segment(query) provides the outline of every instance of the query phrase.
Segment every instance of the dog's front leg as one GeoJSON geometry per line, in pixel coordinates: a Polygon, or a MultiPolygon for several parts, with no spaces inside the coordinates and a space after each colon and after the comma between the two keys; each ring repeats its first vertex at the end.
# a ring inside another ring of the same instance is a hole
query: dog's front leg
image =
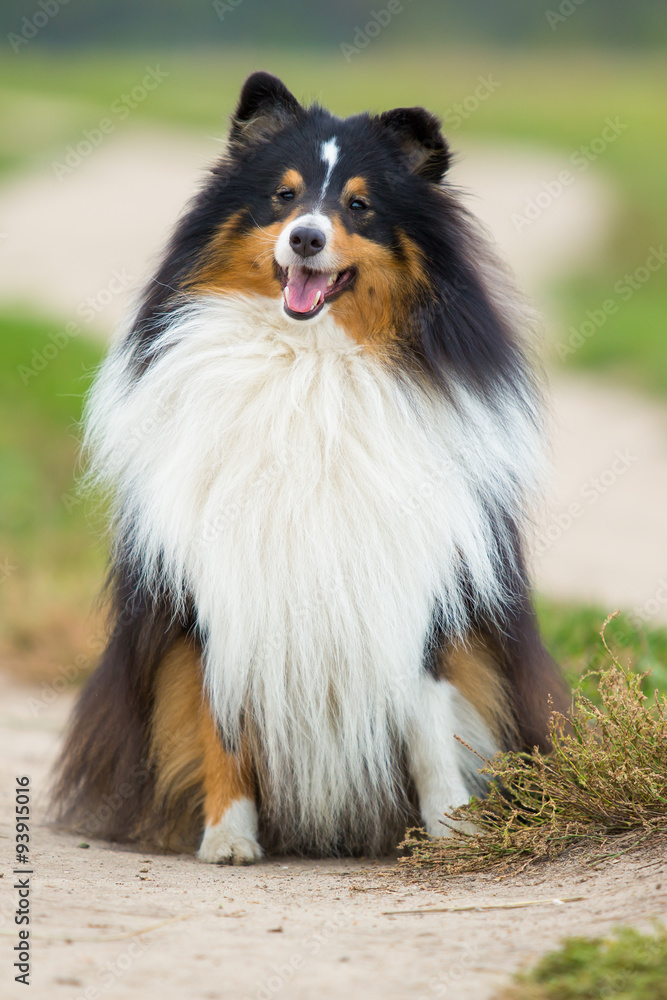
{"type": "Polygon", "coordinates": [[[250,766],[243,756],[233,756],[225,752],[220,742],[216,726],[212,719],[205,735],[204,772],[204,812],[206,825],[198,854],[201,861],[222,864],[248,864],[261,858],[263,853],[258,841],[258,819],[255,801],[255,789],[250,766]]]}
{"type": "Polygon", "coordinates": [[[454,688],[445,680],[438,680],[424,672],[419,679],[416,705],[408,737],[407,746],[410,771],[417,791],[420,811],[424,827],[430,836],[439,837],[451,835],[451,828],[455,827],[470,832],[472,828],[471,824],[457,822],[447,819],[444,814],[467,802],[470,796],[461,772],[455,736],[458,732],[454,709],[454,688]]]}
{"type": "Polygon", "coordinates": [[[196,817],[182,814],[188,795],[203,801],[205,827],[198,853],[200,859],[210,863],[247,864],[263,856],[257,838],[258,826],[253,773],[248,754],[233,755],[225,751],[204,686],[200,647],[196,643],[184,639],[173,644],[159,667],[156,683],[151,734],[151,758],[156,774],[156,809],[167,816],[171,826],[184,828],[188,832],[196,817]]]}
{"type": "Polygon", "coordinates": [[[205,770],[204,783],[205,798],[204,802],[205,828],[198,854],[201,861],[222,864],[248,864],[262,857],[262,850],[258,842],[258,821],[253,782],[243,761],[226,753],[220,744],[217,733],[213,732],[207,745],[204,763],[205,770]]]}

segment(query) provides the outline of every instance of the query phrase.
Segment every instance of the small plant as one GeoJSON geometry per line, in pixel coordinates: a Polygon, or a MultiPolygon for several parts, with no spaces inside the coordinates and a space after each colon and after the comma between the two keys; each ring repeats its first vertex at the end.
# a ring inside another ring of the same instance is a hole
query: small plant
{"type": "Polygon", "coordinates": [[[489,867],[555,857],[572,845],[606,845],[605,854],[598,851],[597,859],[629,850],[661,831],[667,833],[667,698],[656,691],[651,699],[641,691],[646,675],[625,669],[611,653],[604,634],[610,615],[600,634],[612,664],[597,674],[598,705],[582,693],[581,685],[574,691],[571,715],[567,718],[554,712],[549,726],[553,750],[548,754],[503,753],[483,768],[492,780],[488,797],[474,800],[444,819],[464,820],[474,825],[475,834],[452,831],[452,836],[426,841],[420,831],[410,831],[402,846],[408,853],[399,863],[409,870],[427,866],[447,874],[479,871],[489,867]]]}
{"type": "Polygon", "coordinates": [[[663,1000],[667,995],[667,932],[660,926],[653,935],[644,935],[634,928],[619,928],[613,937],[605,939],[569,938],[556,950],[546,954],[532,970],[518,974],[511,985],[497,995],[496,1000],[622,1000],[663,1000]]]}

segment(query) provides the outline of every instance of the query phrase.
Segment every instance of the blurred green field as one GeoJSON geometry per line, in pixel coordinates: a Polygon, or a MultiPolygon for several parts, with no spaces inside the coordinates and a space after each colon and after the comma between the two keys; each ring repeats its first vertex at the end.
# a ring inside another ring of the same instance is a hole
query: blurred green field
{"type": "Polygon", "coordinates": [[[94,608],[103,577],[106,555],[98,521],[94,526],[94,506],[82,502],[74,483],[78,464],[78,426],[82,398],[100,357],[100,345],[75,337],[61,349],[63,326],[12,314],[0,316],[0,467],[2,471],[2,500],[0,507],[0,658],[25,679],[49,677],[71,662],[86,646],[89,635],[99,630],[100,624],[94,608]]]}
{"type": "Polygon", "coordinates": [[[20,58],[0,58],[0,171],[16,172],[31,164],[44,167],[107,115],[120,126],[111,109],[121,96],[140,84],[147,67],[158,67],[167,77],[122,121],[122,128],[173,126],[207,136],[221,135],[243,79],[251,70],[264,67],[282,76],[298,95],[324,103],[342,116],[366,107],[379,110],[398,105],[423,104],[442,115],[453,147],[464,138],[542,145],[561,155],[566,168],[571,155],[600,136],[607,118],[621,121],[624,130],[594,161],[594,167],[613,181],[619,201],[613,236],[604,254],[553,291],[561,331],[589,330],[577,348],[560,358],[554,346],[554,362],[601,371],[661,394],[667,393],[667,339],[664,334],[667,311],[667,267],[656,272],[625,301],[613,286],[643,264],[652,247],[660,247],[667,230],[667,188],[664,165],[667,160],[667,63],[661,53],[460,49],[396,51],[379,44],[352,57],[349,64],[337,48],[325,52],[242,50],[180,54],[173,52],[94,53],[23,51],[20,58]],[[466,116],[457,114],[454,106],[474,94],[480,76],[494,80],[493,93],[466,116]],[[611,299],[619,306],[600,326],[586,327],[589,313],[611,299]]]}
{"type": "Polygon", "coordinates": [[[495,996],[495,1000],[600,1000],[606,996],[610,1000],[659,1000],[665,995],[665,970],[667,966],[667,935],[663,927],[656,921],[653,932],[647,934],[630,927],[617,927],[611,935],[604,937],[568,937],[555,949],[543,956],[533,968],[516,973],[510,984],[495,996]]]}

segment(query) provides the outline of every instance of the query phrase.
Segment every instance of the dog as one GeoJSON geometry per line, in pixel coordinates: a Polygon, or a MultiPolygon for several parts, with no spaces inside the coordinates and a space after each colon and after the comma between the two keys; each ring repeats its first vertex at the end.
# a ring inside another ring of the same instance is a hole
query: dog
{"type": "Polygon", "coordinates": [[[243,85],[224,154],[179,223],[128,327],[104,362],[86,406],[85,439],[92,482],[112,495],[111,615],[108,644],[75,709],[60,760],[56,792],[60,823],[103,838],[195,852],[204,862],[248,864],[269,851],[313,856],[378,855],[394,850],[407,824],[421,823],[429,836],[446,836],[457,823],[444,817],[485,790],[484,761],[500,750],[547,747],[549,704],[563,698],[558,670],[540,640],[525,567],[524,538],[545,462],[540,390],[527,359],[526,333],[532,329],[512,287],[446,176],[452,156],[435,117],[420,107],[339,119],[320,106],[303,107],[279,79],[258,71],[243,85]]]}

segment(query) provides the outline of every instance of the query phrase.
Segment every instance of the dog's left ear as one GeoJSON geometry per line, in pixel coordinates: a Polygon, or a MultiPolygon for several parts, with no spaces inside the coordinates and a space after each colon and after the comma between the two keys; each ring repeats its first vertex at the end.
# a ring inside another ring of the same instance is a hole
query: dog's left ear
{"type": "Polygon", "coordinates": [[[256,72],[247,79],[242,88],[237,108],[232,118],[229,141],[238,147],[244,147],[261,140],[266,139],[282,128],[291,120],[295,120],[303,113],[303,109],[295,97],[277,77],[265,72],[256,72]]]}
{"type": "Polygon", "coordinates": [[[451,155],[448,145],[442,134],[438,119],[420,106],[410,108],[398,108],[385,112],[378,117],[379,123],[391,131],[403,150],[413,171],[426,179],[435,183],[439,182],[450,165],[451,155]]]}

